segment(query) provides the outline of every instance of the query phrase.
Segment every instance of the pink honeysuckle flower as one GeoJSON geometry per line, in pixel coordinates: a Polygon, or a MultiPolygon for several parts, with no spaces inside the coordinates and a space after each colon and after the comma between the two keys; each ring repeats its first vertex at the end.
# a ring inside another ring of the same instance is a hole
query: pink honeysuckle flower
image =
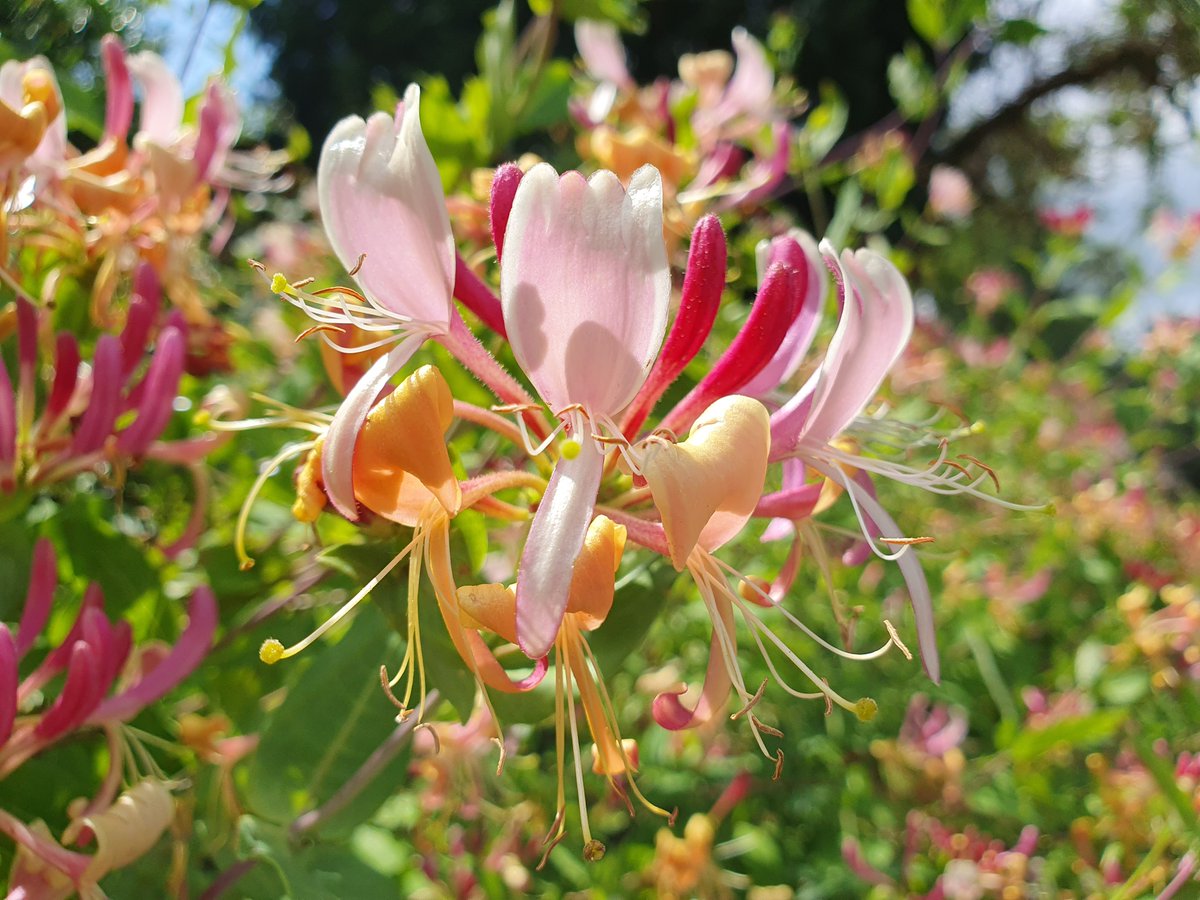
{"type": "Polygon", "coordinates": [[[611,22],[580,19],[575,22],[574,35],[577,49],[589,76],[598,83],[586,106],[586,118],[593,123],[600,123],[606,118],[621,91],[632,91],[636,86],[627,68],[625,51],[616,28],[611,22]]]}
{"type": "Polygon", "coordinates": [[[39,384],[44,367],[38,367],[38,332],[44,315],[21,297],[17,298],[18,377],[15,390],[4,363],[0,360],[0,494],[47,485],[104,463],[127,466],[143,458],[166,458],[171,453],[159,439],[174,413],[174,403],[186,361],[186,327],[178,314],[161,317],[161,292],[152,269],[143,263],[135,277],[134,294],[122,333],[100,336],[89,365],[83,365],[76,339],[65,331],[56,338],[52,377],[43,389],[39,384]],[[154,347],[148,363],[144,361],[150,347],[154,347]]]}
{"type": "Polygon", "coordinates": [[[715,105],[698,109],[693,116],[693,125],[702,143],[719,133],[730,135],[742,135],[755,130],[775,116],[773,97],[775,82],[774,73],[763,47],[746,29],[739,27],[733,30],[731,40],[737,57],[732,75],[715,105]]]}
{"type": "MultiPolygon", "coordinates": [[[[890,262],[870,250],[844,251],[839,257],[827,241],[821,244],[821,251],[837,285],[841,309],[838,324],[820,365],[801,389],[771,417],[773,460],[797,459],[848,494],[859,519],[867,549],[882,559],[896,561],[905,578],[917,628],[918,644],[927,673],[936,682],[940,677],[929,588],[912,545],[929,539],[905,537],[875,495],[870,475],[880,475],[942,494],[965,493],[1015,510],[1032,508],[1003,501],[980,489],[995,474],[968,456],[983,472],[977,475],[962,464],[948,459],[948,442],[920,436],[917,444],[941,443],[935,463],[918,469],[889,459],[866,456],[855,451],[860,442],[871,442],[878,434],[889,440],[891,433],[863,413],[910,339],[914,321],[913,297],[904,278],[890,262]]],[[[764,497],[757,514],[788,517],[788,507],[794,504],[795,519],[807,516],[812,511],[812,491],[807,487],[764,497]]]]}
{"type": "Polygon", "coordinates": [[[352,521],[359,516],[354,498],[352,462],[358,434],[380,392],[426,340],[436,339],[492,388],[504,402],[528,403],[530,398],[493,359],[465,326],[452,301],[456,274],[456,252],[438,170],[422,134],[419,117],[419,87],[410,84],[393,117],[378,112],[367,120],[351,116],[337,124],[324,143],[318,167],[318,190],[323,221],[335,254],[352,274],[361,292],[340,289],[316,294],[303,291],[276,274],[271,286],[279,295],[305,311],[321,328],[338,331],[347,325],[380,338],[351,348],[330,342],[340,352],[364,352],[391,346],[357,381],[340,406],[326,434],[322,459],[324,487],[335,508],[352,521]]]}
{"type": "Polygon", "coordinates": [[[501,264],[501,302],[513,353],[544,401],[569,430],[573,449],[561,455],[534,519],[520,563],[517,586],[517,635],[522,649],[532,658],[542,657],[553,645],[566,605],[573,563],[584,542],[604,464],[604,448],[589,436],[605,428],[613,436],[621,433],[614,419],[642,387],[664,337],[671,285],[664,241],[661,177],[648,166],[635,172],[627,191],[613,173],[602,170],[586,180],[576,171],[559,176],[551,166],[541,163],[524,176],[517,190],[508,221],[501,264]]]}
{"type": "Polygon", "coordinates": [[[107,729],[128,720],[176,686],[193,671],[208,652],[217,623],[217,604],[207,587],[196,588],[189,605],[189,623],[169,652],[126,684],[119,678],[134,651],[130,626],[124,622],[111,623],[103,612],[103,596],[97,584],[88,587],[75,622],[65,639],[22,680],[18,680],[17,663],[30,648],[47,621],[57,585],[56,561],[52,545],[43,538],[35,548],[33,569],[22,615],[15,640],[6,626],[0,624],[0,779],[8,775],[29,759],[82,727],[107,729]],[[41,711],[17,717],[13,713],[24,706],[57,675],[64,673],[65,679],[60,694],[41,711]],[[109,697],[109,691],[115,683],[119,688],[109,697]]]}

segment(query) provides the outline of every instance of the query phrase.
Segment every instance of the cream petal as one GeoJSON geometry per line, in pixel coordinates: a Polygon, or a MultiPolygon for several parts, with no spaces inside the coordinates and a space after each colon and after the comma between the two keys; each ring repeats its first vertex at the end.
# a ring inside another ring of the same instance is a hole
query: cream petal
{"type": "Polygon", "coordinates": [[[698,545],[712,551],[735,535],[753,513],[763,488],[770,442],[770,428],[768,412],[758,401],[738,394],[718,399],[697,418],[686,441],[676,444],[653,442],[645,447],[640,466],[661,514],[673,566],[682,571],[693,548],[698,545]]]}

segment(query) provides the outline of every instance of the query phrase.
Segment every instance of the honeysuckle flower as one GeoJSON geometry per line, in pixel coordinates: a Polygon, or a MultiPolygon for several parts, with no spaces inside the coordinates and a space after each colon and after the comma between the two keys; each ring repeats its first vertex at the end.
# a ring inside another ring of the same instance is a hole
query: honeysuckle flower
{"type": "Polygon", "coordinates": [[[353,458],[358,434],[379,393],[427,339],[436,339],[494,390],[503,402],[526,403],[530,398],[493,360],[463,323],[452,302],[456,269],[456,253],[440,177],[419,125],[419,87],[410,84],[393,117],[378,112],[365,121],[357,116],[343,119],[325,140],[318,167],[318,189],[322,216],[333,250],[358,284],[359,292],[344,287],[311,293],[276,274],[271,286],[281,297],[302,309],[317,323],[316,329],[337,332],[347,325],[379,337],[368,344],[331,342],[334,349],[349,353],[367,352],[382,347],[391,347],[358,378],[335,415],[324,438],[322,474],[328,498],[339,512],[353,521],[358,515],[353,496],[353,458]]]}
{"type": "Polygon", "coordinates": [[[27,497],[29,492],[87,470],[109,467],[118,474],[145,457],[186,463],[191,454],[176,458],[183,448],[159,440],[174,414],[174,403],[185,365],[187,328],[178,316],[161,317],[160,291],[151,269],[141,267],[125,325],[120,335],[101,335],[89,363],[82,361],[77,340],[65,331],[56,337],[52,368],[40,363],[39,333],[47,317],[18,295],[16,303],[18,362],[15,384],[4,363],[0,360],[0,492],[27,497]],[[144,359],[153,347],[148,364],[144,359]]]}
{"type": "Polygon", "coordinates": [[[10,897],[26,897],[41,900],[63,900],[76,894],[88,900],[106,897],[99,883],[106,875],[137,860],[155,845],[175,817],[175,804],[167,784],[156,778],[146,778],[137,783],[104,808],[74,818],[58,843],[41,821],[28,825],[0,809],[0,829],[18,845],[9,880],[10,897]],[[67,849],[64,845],[83,840],[85,835],[96,844],[96,852],[90,855],[67,849]]]}
{"type": "Polygon", "coordinates": [[[44,57],[39,56],[25,61],[10,60],[0,65],[0,187],[0,197],[7,199],[17,188],[20,174],[27,171],[36,181],[19,206],[28,205],[36,191],[59,175],[66,154],[67,136],[65,115],[61,92],[51,66],[44,57]]]}
{"type": "MultiPolygon", "coordinates": [[[[449,522],[460,510],[477,506],[509,514],[512,509],[493,500],[497,492],[514,488],[544,487],[543,479],[520,472],[498,472],[461,484],[454,475],[445,438],[456,409],[445,379],[434,366],[423,366],[369,410],[352,451],[355,502],[374,515],[414,528],[411,537],[386,566],[327,620],[305,638],[288,648],[270,638],[260,648],[260,658],[269,665],[298,654],[346,618],[399,563],[409,560],[406,654],[395,676],[385,679],[389,690],[405,678],[403,694],[392,697],[404,717],[415,709],[420,719],[424,717],[426,688],[417,603],[422,570],[427,572],[443,621],[460,657],[475,677],[486,701],[488,689],[510,692],[526,691],[537,685],[548,668],[544,658],[537,661],[531,673],[515,681],[475,630],[463,618],[450,556],[449,522]]],[[[316,439],[289,449],[267,465],[244,505],[239,532],[259,488],[277,464],[289,455],[308,454],[297,476],[297,503],[293,510],[301,521],[314,521],[329,494],[321,458],[327,451],[329,425],[322,427],[311,420],[316,439]]]]}
{"type": "Polygon", "coordinates": [[[774,73],[761,44],[740,27],[731,36],[737,60],[724,51],[684,56],[680,61],[680,81],[669,84],[664,80],[639,90],[625,67],[624,50],[612,24],[578,20],[575,29],[576,42],[587,75],[595,84],[590,96],[576,109],[576,117],[586,129],[579,139],[580,154],[626,179],[643,163],[659,168],[669,202],[668,219],[681,235],[707,203],[714,202],[717,210],[756,202],[772,194],[786,177],[793,134],[784,105],[776,97],[774,73]]]}
{"type": "Polygon", "coordinates": [[[849,653],[826,643],[751,579],[719,561],[712,553],[738,533],[753,515],[760,500],[770,452],[770,425],[767,410],[756,400],[737,395],[717,399],[696,421],[687,439],[678,443],[652,437],[641,450],[640,467],[661,518],[666,552],[677,570],[687,569],[696,584],[713,625],[712,647],[702,692],[690,708],[680,700],[685,688],[660,693],[653,703],[653,715],[660,725],[672,730],[694,727],[714,718],[732,688],[744,705],[734,718],[746,715],[759,748],[770,758],[760,733],[778,734],[750,712],[764,689],[752,692],[746,684],[736,657],[735,612],[742,616],[777,683],[793,696],[806,699],[823,698],[869,720],[875,712],[875,701],[865,698],[854,703],[843,698],[752,612],[751,604],[779,609],[788,621],[828,650],[850,659],[873,659],[898,641],[893,635],[879,650],[864,654],[849,653]],[[789,659],[812,684],[816,691],[798,692],[779,674],[765,648],[764,637],[789,659]],[[731,576],[738,585],[736,590],[729,585],[731,576]]]}
{"type": "Polygon", "coordinates": [[[1039,883],[1030,865],[1037,843],[1038,829],[1031,824],[1022,829],[1015,844],[1008,849],[1002,841],[981,834],[971,826],[958,833],[932,817],[913,811],[906,820],[904,843],[906,850],[898,880],[868,863],[857,840],[850,838],[843,839],[842,855],[850,870],[867,884],[884,885],[911,896],[937,900],[953,897],[984,896],[985,891],[1002,897],[1007,893],[1017,896],[1039,892],[1039,883]],[[923,894],[917,894],[918,884],[927,884],[929,866],[939,873],[932,889],[923,894]]]}
{"type": "MultiPolygon", "coordinates": [[[[615,712],[598,664],[584,635],[601,627],[610,612],[614,597],[614,579],[626,543],[626,529],[600,514],[591,521],[572,571],[566,607],[554,641],[558,788],[557,815],[547,840],[544,858],[565,837],[565,797],[566,743],[569,730],[586,860],[595,861],[604,856],[604,844],[592,837],[583,790],[583,764],[575,702],[576,687],[593,744],[592,771],[605,777],[612,789],[633,809],[626,795],[627,786],[647,810],[669,818],[668,813],[646,800],[633,779],[637,768],[636,743],[621,738],[615,712]]],[[[518,641],[518,600],[512,589],[499,584],[482,584],[458,589],[459,603],[465,624],[485,629],[513,642],[518,641]]]]}
{"type": "MultiPolygon", "coordinates": [[[[29,587],[15,638],[5,624],[0,624],[0,779],[7,776],[29,759],[79,729],[89,727],[111,730],[166,694],[192,672],[208,652],[216,626],[217,606],[210,589],[200,586],[193,593],[189,606],[189,622],[172,648],[152,665],[141,666],[141,672],[125,682],[121,671],[140,668],[126,664],[149,651],[135,647],[128,622],[113,623],[103,614],[104,598],[98,585],[92,584],[84,595],[78,616],[66,638],[23,679],[18,678],[17,664],[33,645],[49,618],[57,583],[57,566],[53,546],[43,538],[36,546],[29,587]],[[57,697],[35,713],[25,709],[52,679],[65,672],[65,681],[57,697]]],[[[119,756],[111,763],[120,768],[119,756]]]]}
{"type": "Polygon", "coordinates": [[[602,475],[607,447],[592,435],[621,433],[614,419],[637,394],[662,343],[670,294],[670,277],[662,235],[662,188],[657,170],[639,169],[626,190],[613,173],[600,171],[587,180],[574,171],[559,176],[551,166],[540,163],[522,178],[509,214],[501,263],[501,304],[514,356],[569,436],[531,526],[517,574],[517,635],[520,646],[532,659],[544,655],[553,644],[567,603],[573,562],[582,547],[602,475]]]}
{"type": "MultiPolygon", "coordinates": [[[[940,676],[929,587],[912,545],[929,538],[906,538],[876,497],[870,476],[879,475],[942,494],[965,493],[1012,509],[1031,509],[982,492],[982,483],[995,478],[994,473],[972,457],[963,457],[981,472],[977,475],[963,464],[949,458],[948,441],[917,434],[916,444],[940,443],[937,459],[922,469],[856,452],[858,444],[905,433],[904,426],[861,416],[909,341],[914,321],[913,297],[904,278],[890,262],[870,250],[844,251],[839,257],[826,240],[820,249],[838,287],[840,304],[839,322],[821,363],[803,387],[771,417],[772,460],[794,459],[846,492],[861,523],[866,548],[882,559],[896,561],[906,581],[917,629],[918,644],[927,674],[936,682],[940,676]]],[[[804,484],[762,499],[758,514],[802,518],[811,514],[816,485],[804,484]]]]}

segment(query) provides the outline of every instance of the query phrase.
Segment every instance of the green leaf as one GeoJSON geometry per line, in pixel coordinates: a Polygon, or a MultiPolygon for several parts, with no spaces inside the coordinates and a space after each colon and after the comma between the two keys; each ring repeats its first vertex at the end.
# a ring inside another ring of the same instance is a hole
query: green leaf
{"type": "Polygon", "coordinates": [[[380,897],[397,895],[396,885],[392,881],[373,870],[340,847],[323,844],[304,846],[291,841],[285,829],[246,815],[238,821],[238,854],[240,858],[258,861],[263,864],[238,883],[238,895],[253,897],[285,897],[294,900],[337,900],[350,897],[380,897]],[[266,873],[274,874],[274,879],[262,876],[266,873]]]}
{"type": "Polygon", "coordinates": [[[1080,749],[1110,738],[1128,718],[1126,710],[1103,710],[1097,712],[1060,721],[1040,730],[1027,730],[1018,735],[1008,750],[1012,758],[1017,764],[1034,762],[1057,745],[1064,744],[1073,749],[1080,749]]]}
{"type": "Polygon", "coordinates": [[[149,562],[145,547],[131,537],[120,532],[105,518],[111,514],[97,498],[87,499],[62,508],[53,521],[59,533],[59,539],[56,543],[61,558],[68,559],[75,576],[89,582],[97,582],[104,591],[109,615],[118,615],[141,597],[159,586],[157,574],[149,562]]]}
{"type": "Polygon", "coordinates": [[[938,93],[934,78],[919,48],[910,42],[905,48],[904,53],[893,56],[888,65],[888,82],[890,92],[897,103],[900,111],[908,120],[915,121],[925,118],[937,107],[938,93]]]}
{"type": "Polygon", "coordinates": [[[650,626],[657,618],[678,575],[671,567],[660,560],[656,559],[638,566],[618,580],[612,608],[603,626],[589,636],[590,644],[603,673],[616,672],[628,656],[639,648],[649,634],[650,626]]]}
{"type": "MultiPolygon", "coordinates": [[[[358,610],[349,631],[336,643],[324,641],[308,649],[300,661],[313,660],[288,690],[285,700],[268,718],[258,750],[250,762],[247,795],[249,809],[264,819],[282,824],[328,801],[395,729],[395,710],[382,691],[379,682],[379,665],[395,661],[397,642],[381,613],[370,605],[358,610]]],[[[321,834],[344,833],[374,812],[404,776],[407,753],[401,753],[344,810],[320,827],[321,834]]],[[[285,660],[280,665],[296,664],[285,660]]]]}
{"type": "Polygon", "coordinates": [[[1044,35],[1048,32],[1036,22],[1028,19],[1009,19],[1002,24],[997,34],[997,41],[1004,43],[1009,43],[1024,46],[1029,44],[1038,37],[1044,35]]]}

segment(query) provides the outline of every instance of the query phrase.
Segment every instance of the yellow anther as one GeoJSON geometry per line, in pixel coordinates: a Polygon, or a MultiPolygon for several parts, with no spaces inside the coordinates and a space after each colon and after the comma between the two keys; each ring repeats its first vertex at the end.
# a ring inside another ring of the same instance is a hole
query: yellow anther
{"type": "Polygon", "coordinates": [[[1044,505],[1042,509],[1045,514],[1052,517],[1057,515],[1057,505],[1053,500],[1044,505]]]}
{"type": "Polygon", "coordinates": [[[878,709],[878,704],[871,698],[865,697],[858,700],[854,706],[854,711],[859,721],[866,723],[872,721],[876,716],[878,709]]]}
{"type": "Polygon", "coordinates": [[[281,642],[273,638],[269,638],[263,642],[260,648],[259,655],[261,661],[269,665],[274,664],[283,658],[285,650],[281,642]]]}
{"type": "Polygon", "coordinates": [[[969,426],[969,433],[976,435],[984,433],[987,429],[986,423],[983,421],[976,421],[969,426]]]}
{"type": "Polygon", "coordinates": [[[604,844],[598,840],[592,839],[585,846],[583,852],[584,859],[589,862],[597,862],[603,859],[606,852],[606,848],[604,844]]]}
{"type": "Polygon", "coordinates": [[[564,459],[571,460],[575,459],[579,454],[581,450],[581,445],[576,439],[566,439],[560,443],[560,451],[561,455],[564,459]]]}
{"type": "Polygon", "coordinates": [[[271,281],[271,290],[277,294],[283,294],[291,291],[291,286],[284,275],[276,272],[271,281]]]}

